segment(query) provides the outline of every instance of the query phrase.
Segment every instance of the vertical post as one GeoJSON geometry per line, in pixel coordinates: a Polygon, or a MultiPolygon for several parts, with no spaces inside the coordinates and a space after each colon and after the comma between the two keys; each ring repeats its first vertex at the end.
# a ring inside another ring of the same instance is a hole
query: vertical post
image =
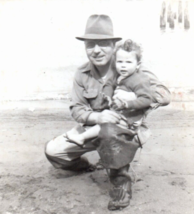
{"type": "Polygon", "coordinates": [[[171,12],[169,19],[169,27],[172,29],[174,29],[174,25],[175,27],[174,22],[174,14],[171,12]]]}
{"type": "Polygon", "coordinates": [[[174,29],[174,14],[172,9],[172,5],[170,1],[169,3],[168,10],[168,15],[167,20],[169,24],[169,27],[172,29],[174,29]]]}
{"type": "Polygon", "coordinates": [[[160,28],[163,28],[161,29],[166,28],[166,22],[165,17],[166,9],[166,5],[165,1],[163,1],[161,9],[160,20],[160,28]]]}
{"type": "Polygon", "coordinates": [[[188,8],[188,2],[187,0],[185,4],[184,17],[184,27],[185,29],[189,29],[190,27],[189,15],[188,8]]]}
{"type": "Polygon", "coordinates": [[[181,23],[182,23],[182,1],[179,1],[178,8],[178,22],[181,23]]]}
{"type": "Polygon", "coordinates": [[[170,22],[171,13],[172,13],[171,7],[171,3],[170,2],[168,6],[167,17],[167,22],[170,22]]]}

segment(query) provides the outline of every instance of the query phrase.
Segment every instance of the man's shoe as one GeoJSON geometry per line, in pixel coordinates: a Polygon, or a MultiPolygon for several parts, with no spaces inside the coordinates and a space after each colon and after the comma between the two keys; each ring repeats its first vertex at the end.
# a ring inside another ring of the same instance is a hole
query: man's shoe
{"type": "Polygon", "coordinates": [[[73,161],[72,160],[72,165],[67,168],[65,168],[66,170],[79,171],[91,172],[95,171],[96,167],[96,166],[90,163],[89,162],[87,159],[88,158],[82,157],[78,159],[77,159],[73,161]]]}
{"type": "Polygon", "coordinates": [[[108,205],[108,209],[111,210],[120,210],[130,205],[130,199],[132,198],[131,179],[131,178],[127,172],[128,170],[129,165],[125,166],[127,167],[123,167],[122,171],[120,168],[119,172],[115,171],[116,170],[111,170],[112,175],[111,180],[112,185],[113,183],[113,187],[109,192],[111,199],[108,205]],[[115,174],[113,173],[117,173],[117,175],[115,174]]]}
{"type": "Polygon", "coordinates": [[[110,210],[120,210],[130,205],[130,200],[132,197],[131,190],[131,186],[130,181],[126,181],[122,186],[114,187],[110,190],[109,195],[110,193],[111,200],[109,201],[108,208],[110,210]]]}

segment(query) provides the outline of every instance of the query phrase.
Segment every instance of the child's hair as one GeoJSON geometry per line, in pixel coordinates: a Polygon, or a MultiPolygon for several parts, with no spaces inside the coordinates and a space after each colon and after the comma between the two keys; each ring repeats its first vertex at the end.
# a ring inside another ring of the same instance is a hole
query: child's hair
{"type": "Polygon", "coordinates": [[[142,51],[141,46],[136,43],[130,39],[126,40],[126,41],[122,43],[118,43],[116,47],[115,54],[116,56],[117,51],[121,50],[120,49],[128,52],[132,52],[132,51],[136,52],[136,57],[138,62],[140,62],[142,57],[142,51]]]}

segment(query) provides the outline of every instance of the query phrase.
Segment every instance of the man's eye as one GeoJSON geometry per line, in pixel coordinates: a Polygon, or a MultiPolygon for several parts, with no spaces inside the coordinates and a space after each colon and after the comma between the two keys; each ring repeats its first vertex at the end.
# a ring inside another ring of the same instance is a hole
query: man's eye
{"type": "Polygon", "coordinates": [[[108,46],[109,42],[107,41],[101,41],[97,44],[99,44],[99,46],[104,47],[108,46]]]}
{"type": "Polygon", "coordinates": [[[96,44],[92,42],[88,42],[87,44],[86,42],[86,47],[89,48],[93,48],[95,45],[96,44]]]}
{"type": "Polygon", "coordinates": [[[117,61],[117,63],[122,63],[122,61],[117,61]]]}
{"type": "Polygon", "coordinates": [[[131,61],[126,61],[127,63],[131,63],[131,61]]]}

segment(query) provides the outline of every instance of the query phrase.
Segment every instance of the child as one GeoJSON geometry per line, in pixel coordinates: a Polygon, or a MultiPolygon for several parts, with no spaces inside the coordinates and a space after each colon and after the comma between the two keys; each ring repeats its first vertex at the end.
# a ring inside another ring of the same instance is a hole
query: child
{"type": "MultiPolygon", "coordinates": [[[[117,125],[123,128],[131,130],[131,135],[136,135],[137,127],[140,126],[146,110],[149,108],[152,101],[152,93],[151,89],[150,80],[148,76],[138,69],[141,63],[141,47],[131,40],[126,40],[123,44],[118,46],[116,50],[116,58],[115,62],[117,71],[120,76],[118,77],[117,82],[117,89],[121,89],[130,92],[134,92],[136,96],[136,99],[125,101],[118,98],[114,99],[111,103],[111,98],[104,95],[104,99],[108,101],[111,110],[115,111],[121,115],[120,123],[117,125]]],[[[100,130],[100,125],[95,125],[93,127],[78,135],[71,134],[71,132],[67,133],[66,136],[71,142],[75,143],[80,146],[83,146],[85,141],[89,139],[97,137],[100,130]]],[[[111,82],[107,84],[106,90],[109,92],[104,94],[111,94],[112,86],[111,82]]]]}

